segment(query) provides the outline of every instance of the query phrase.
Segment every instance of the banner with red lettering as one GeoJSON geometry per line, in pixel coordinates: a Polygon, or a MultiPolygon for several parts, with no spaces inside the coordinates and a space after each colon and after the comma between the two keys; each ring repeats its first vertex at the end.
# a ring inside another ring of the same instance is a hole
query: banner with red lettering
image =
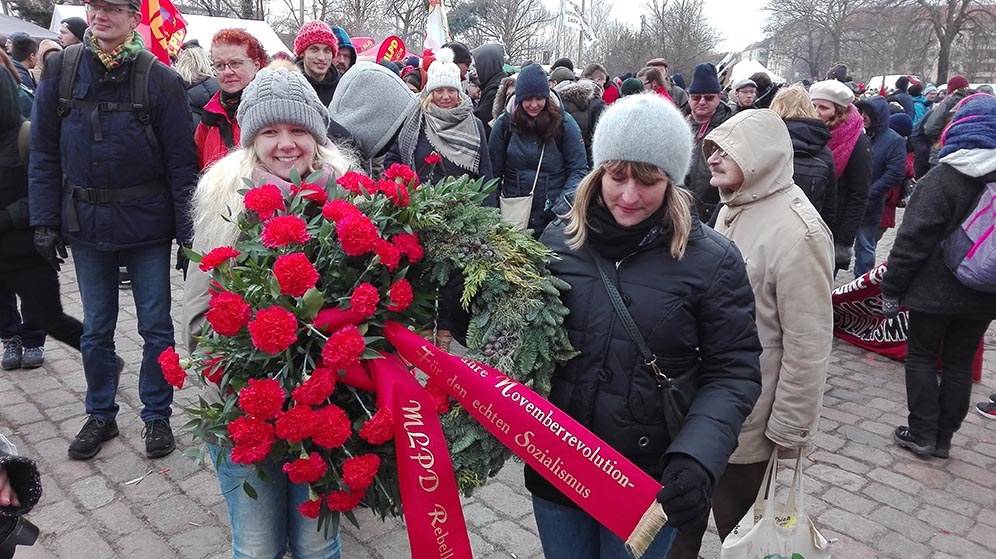
{"type": "Polygon", "coordinates": [[[500,441],[599,522],[625,541],[638,558],[667,520],[656,499],[660,483],[631,463],[621,454],[544,398],[498,371],[475,361],[450,355],[401,325],[389,322],[385,326],[385,336],[403,357],[414,364],[455,399],[500,441]]]}
{"type": "Polygon", "coordinates": [[[184,41],[186,34],[186,21],[170,0],[144,0],[142,6],[142,21],[138,29],[147,47],[161,61],[165,64],[170,65],[170,55],[176,55],[184,41]]]}

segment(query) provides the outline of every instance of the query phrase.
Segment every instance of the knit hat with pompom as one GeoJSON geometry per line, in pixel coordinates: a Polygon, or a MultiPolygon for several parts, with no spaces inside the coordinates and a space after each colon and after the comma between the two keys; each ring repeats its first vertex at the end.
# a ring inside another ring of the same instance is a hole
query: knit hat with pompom
{"type": "Polygon", "coordinates": [[[454,52],[449,48],[442,48],[435,53],[435,59],[428,68],[427,73],[427,81],[424,91],[429,92],[437,88],[448,87],[461,90],[460,69],[454,62],[454,52]]]}

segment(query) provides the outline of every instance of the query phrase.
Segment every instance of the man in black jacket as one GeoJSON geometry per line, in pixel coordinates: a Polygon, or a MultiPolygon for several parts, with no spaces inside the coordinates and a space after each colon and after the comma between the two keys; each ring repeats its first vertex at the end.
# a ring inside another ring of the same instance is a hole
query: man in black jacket
{"type": "Polygon", "coordinates": [[[72,459],[89,459],[98,453],[103,442],[118,435],[116,396],[120,372],[113,346],[119,309],[118,266],[124,263],[131,277],[139,332],[144,341],[138,390],[144,406],[141,412],[147,457],[162,457],[176,448],[169,420],[174,390],[165,379],[156,358],[175,342],[171,312],[170,270],[173,238],[181,245],[190,246],[189,200],[196,181],[197,156],[193,142],[190,111],[182,81],[175,72],[151,58],[136,27],[141,23],[140,0],[94,0],[86,5],[90,26],[81,45],[74,45],[48,62],[36,93],[32,122],[29,170],[29,208],[35,246],[56,270],[67,256],[65,241],[70,243],[84,312],[83,366],[87,381],[86,412],[90,416],[68,450],[72,459]],[[132,99],[133,87],[148,88],[132,99]]]}
{"type": "Polygon", "coordinates": [[[339,72],[333,64],[338,54],[338,39],[329,25],[320,21],[311,21],[302,26],[294,42],[294,49],[298,58],[297,63],[308,81],[315,90],[323,104],[328,106],[332,99],[340,77],[339,72]]]}
{"type": "Polygon", "coordinates": [[[504,69],[504,49],[500,44],[490,43],[481,46],[473,50],[474,60],[478,78],[482,92],[475,115],[484,125],[486,133],[490,137],[491,128],[490,123],[494,120],[493,105],[501,82],[507,75],[504,69]]]}

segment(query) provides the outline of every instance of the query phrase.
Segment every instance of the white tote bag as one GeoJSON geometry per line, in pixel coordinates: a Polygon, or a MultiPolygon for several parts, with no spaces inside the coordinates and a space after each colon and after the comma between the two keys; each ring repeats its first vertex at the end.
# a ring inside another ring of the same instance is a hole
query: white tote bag
{"type": "Polygon", "coordinates": [[[545,143],[541,150],[539,161],[531,190],[527,196],[510,197],[500,196],[500,212],[503,220],[514,227],[519,230],[523,230],[527,229],[533,205],[533,198],[540,170],[545,152],[545,143]]]}
{"type": "Polygon", "coordinates": [[[819,532],[805,511],[801,453],[796,463],[793,481],[787,502],[776,504],[775,495],[777,464],[777,448],[773,453],[766,473],[752,510],[748,511],[722,544],[720,559],[830,559],[829,543],[819,532]]]}

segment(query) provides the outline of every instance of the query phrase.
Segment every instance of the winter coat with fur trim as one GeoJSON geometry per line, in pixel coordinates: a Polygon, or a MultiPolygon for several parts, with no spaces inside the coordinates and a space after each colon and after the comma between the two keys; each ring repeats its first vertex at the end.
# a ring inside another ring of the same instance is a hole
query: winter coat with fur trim
{"type": "Polygon", "coordinates": [[[583,79],[564,86],[559,92],[564,108],[574,119],[579,126],[584,143],[589,167],[593,164],[592,154],[592,136],[598,120],[602,112],[606,107],[606,103],[598,96],[595,83],[590,80],[583,79]]]}
{"type": "Polygon", "coordinates": [[[832,341],[832,301],[834,253],[831,233],[801,189],[793,183],[793,148],[788,132],[775,112],[765,109],[739,113],[709,134],[705,143],[713,143],[728,154],[743,172],[744,182],[737,191],[719,189],[722,203],[715,230],[735,242],[743,254],[755,298],[757,328],[763,351],[761,355],[762,393],[740,433],[738,447],[731,457],[730,463],[750,464],[768,460],[776,444],[792,449],[802,449],[811,443],[817,432],[832,341]]]}

